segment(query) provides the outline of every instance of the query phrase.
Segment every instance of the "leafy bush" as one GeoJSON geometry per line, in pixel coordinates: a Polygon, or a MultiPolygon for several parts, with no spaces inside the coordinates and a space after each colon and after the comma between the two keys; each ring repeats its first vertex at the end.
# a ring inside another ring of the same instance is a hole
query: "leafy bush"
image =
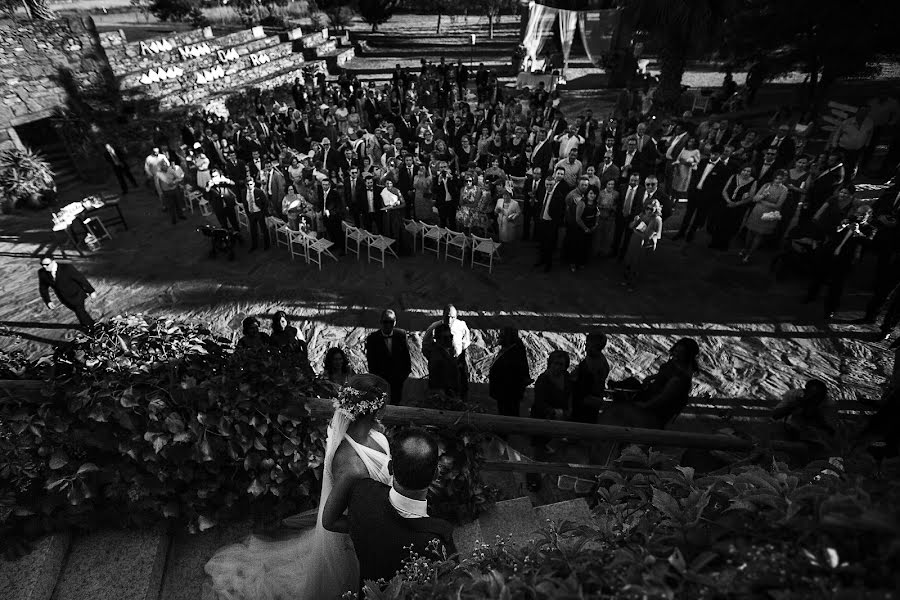
{"type": "Polygon", "coordinates": [[[149,11],[161,21],[165,21],[180,22],[185,20],[191,12],[194,7],[192,0],[153,0],[149,11]]]}
{"type": "Polygon", "coordinates": [[[193,28],[204,28],[211,25],[210,21],[202,10],[202,9],[197,6],[193,6],[189,12],[188,19],[193,28]]]}
{"type": "Polygon", "coordinates": [[[11,202],[13,209],[27,200],[33,209],[43,206],[43,196],[56,191],[53,180],[54,174],[49,164],[40,153],[27,149],[21,150],[12,148],[0,151],[0,193],[11,202]]]}
{"type": "Polygon", "coordinates": [[[399,4],[399,0],[358,0],[358,11],[360,16],[364,21],[372,26],[372,32],[377,31],[377,26],[390,20],[399,4]]]}
{"type": "MultiPolygon", "coordinates": [[[[864,455],[845,460],[834,458],[793,471],[777,461],[767,468],[752,466],[733,467],[725,474],[697,477],[691,468],[677,467],[626,475],[611,471],[601,475],[592,525],[551,524],[542,530],[537,542],[515,549],[502,540],[484,545],[457,565],[453,560],[434,561],[412,556],[402,573],[389,583],[369,584],[368,599],[388,600],[412,598],[460,599],[491,598],[628,598],[639,599],[706,598],[888,598],[900,585],[900,540],[895,508],[900,497],[900,461],[877,466],[871,458],[864,455]]],[[[631,447],[622,456],[629,462],[659,466],[660,455],[631,447]]]]}
{"type": "Polygon", "coordinates": [[[284,29],[288,26],[284,17],[278,15],[274,15],[270,14],[260,20],[260,25],[267,27],[278,28],[284,29]]]}
{"type": "MultiPolygon", "coordinates": [[[[81,336],[49,358],[29,362],[20,354],[0,353],[0,376],[13,379],[50,376],[42,397],[19,397],[0,402],[0,538],[6,542],[69,526],[90,528],[99,524],[148,525],[171,519],[192,531],[206,530],[222,520],[252,518],[267,525],[315,504],[319,491],[327,423],[310,419],[303,397],[330,397],[334,389],[315,380],[309,366],[271,348],[233,351],[229,340],[218,337],[202,326],[137,315],[116,317],[99,325],[93,337],[81,336]]],[[[434,505],[443,516],[470,519],[492,499],[492,491],[480,484],[480,436],[447,430],[438,432],[443,454],[441,475],[433,488],[434,505]]]]}

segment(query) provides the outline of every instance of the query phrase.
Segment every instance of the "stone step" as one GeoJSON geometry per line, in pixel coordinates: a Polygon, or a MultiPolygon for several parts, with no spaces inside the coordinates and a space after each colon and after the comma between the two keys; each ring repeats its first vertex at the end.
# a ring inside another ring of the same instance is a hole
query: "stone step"
{"type": "Polygon", "coordinates": [[[4,600],[50,600],[62,569],[71,540],[70,533],[60,533],[43,537],[35,543],[30,553],[14,561],[0,560],[0,597],[4,600]]]}
{"type": "Polygon", "coordinates": [[[222,75],[204,83],[198,79],[199,71],[184,74],[191,79],[172,80],[153,85],[151,89],[145,89],[141,91],[153,97],[160,98],[161,108],[179,104],[171,102],[177,98],[204,97],[215,94],[227,88],[239,89],[245,85],[245,80],[258,78],[257,70],[262,69],[267,73],[283,69],[269,66],[286,60],[293,64],[303,64],[303,56],[292,53],[292,43],[284,42],[244,56],[231,62],[204,70],[203,74],[207,75],[215,69],[221,67],[222,75]]]}
{"type": "Polygon", "coordinates": [[[182,60],[178,48],[211,41],[214,37],[210,27],[200,29],[178,32],[134,42],[118,43],[124,41],[124,34],[122,30],[101,34],[101,45],[105,48],[105,52],[110,64],[122,65],[119,73],[142,69],[144,64],[148,69],[152,64],[165,63],[182,60]]]}
{"type": "Polygon", "coordinates": [[[127,600],[158,600],[170,537],[163,530],[105,530],[78,537],[72,542],[67,560],[58,580],[52,600],[95,600],[104,599],[127,600]]]}
{"type": "Polygon", "coordinates": [[[337,48],[329,53],[323,55],[319,55],[319,58],[325,58],[329,70],[334,71],[342,67],[355,57],[355,52],[353,48],[337,48]]]}
{"type": "Polygon", "coordinates": [[[184,531],[174,536],[166,564],[159,600],[198,600],[202,597],[206,575],[203,567],[219,548],[242,540],[249,535],[251,528],[250,522],[241,522],[228,525],[218,526],[204,532],[192,535],[184,531]]]}
{"type": "Polygon", "coordinates": [[[505,541],[509,539],[509,543],[515,546],[520,546],[537,537],[535,532],[539,529],[540,524],[535,514],[531,500],[526,497],[522,497],[498,502],[479,518],[481,531],[485,542],[491,544],[495,542],[498,537],[505,541]]]}
{"type": "MultiPolygon", "coordinates": [[[[208,98],[231,92],[235,89],[246,89],[250,87],[263,87],[267,89],[275,86],[266,80],[277,75],[282,83],[284,74],[288,72],[299,72],[305,64],[302,55],[290,53],[256,66],[247,66],[243,68],[226,68],[224,76],[205,84],[186,89],[179,86],[166,95],[160,98],[160,108],[165,109],[183,105],[185,106],[196,105],[208,98]]],[[[274,47],[279,48],[286,46],[290,49],[290,42],[274,47]]]]}
{"type": "Polygon", "coordinates": [[[311,52],[311,56],[309,58],[315,57],[322,58],[336,50],[337,46],[336,40],[328,39],[321,43],[305,51],[304,54],[311,52]]]}
{"type": "Polygon", "coordinates": [[[142,82],[141,78],[148,74],[151,69],[130,73],[120,78],[120,88],[124,90],[138,88],[151,95],[157,96],[165,93],[168,82],[176,82],[185,78],[195,78],[197,72],[215,68],[219,66],[225,68],[232,65],[250,61],[252,56],[269,55],[275,54],[281,56],[292,52],[292,45],[288,43],[281,43],[278,37],[265,37],[244,42],[239,45],[215,50],[211,53],[197,58],[186,60],[180,63],[168,65],[168,68],[179,68],[184,72],[179,78],[148,84],[142,82]]]}
{"type": "Polygon", "coordinates": [[[578,525],[589,525],[593,522],[592,513],[586,501],[582,498],[574,499],[535,507],[534,511],[540,525],[543,526],[549,521],[556,523],[560,523],[564,521],[570,521],[578,525]]]}
{"type": "Polygon", "coordinates": [[[484,541],[482,530],[479,521],[475,520],[476,521],[455,527],[453,534],[453,540],[461,560],[469,557],[474,550],[478,548],[481,542],[484,541]]]}
{"type": "Polygon", "coordinates": [[[306,34],[295,40],[294,41],[298,48],[307,49],[313,48],[324,43],[328,38],[327,29],[323,30],[315,31],[306,34]]]}

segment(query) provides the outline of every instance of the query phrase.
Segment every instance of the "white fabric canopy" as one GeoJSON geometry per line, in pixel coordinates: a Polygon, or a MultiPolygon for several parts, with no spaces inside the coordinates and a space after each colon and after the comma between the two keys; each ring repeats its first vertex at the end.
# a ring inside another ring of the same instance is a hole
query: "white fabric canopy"
{"type": "Polygon", "coordinates": [[[586,27],[586,13],[582,11],[563,10],[539,4],[532,0],[529,4],[529,19],[523,44],[526,51],[525,64],[530,71],[541,52],[557,18],[559,19],[559,27],[564,63],[567,68],[574,36],[577,28],[581,28],[581,39],[590,60],[594,62],[588,49],[586,27]]]}

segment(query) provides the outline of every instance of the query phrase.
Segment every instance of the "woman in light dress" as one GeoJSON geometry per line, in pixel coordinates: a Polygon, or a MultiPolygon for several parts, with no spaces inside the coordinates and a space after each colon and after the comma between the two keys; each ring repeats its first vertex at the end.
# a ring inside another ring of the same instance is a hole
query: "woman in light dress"
{"type": "Polygon", "coordinates": [[[433,211],[432,190],[432,178],[424,165],[419,165],[414,176],[413,186],[415,194],[414,201],[414,213],[421,220],[429,223],[433,223],[437,221],[436,216],[433,211]]]}
{"type": "Polygon", "coordinates": [[[349,111],[346,105],[346,101],[341,100],[334,112],[334,119],[335,119],[338,131],[342,134],[347,134],[349,125],[348,119],[349,115],[349,111]]]}
{"type": "Polygon", "coordinates": [[[475,206],[480,192],[479,188],[475,183],[475,177],[470,173],[465,176],[464,185],[460,192],[460,200],[456,215],[457,228],[461,231],[468,232],[471,227],[471,212],[475,206]]]}
{"type": "Polygon", "coordinates": [[[596,227],[593,236],[593,255],[600,255],[610,251],[615,227],[615,209],[618,203],[619,195],[614,179],[606,182],[604,187],[597,196],[597,213],[596,227]]]}
{"type": "Polygon", "coordinates": [[[744,249],[739,253],[744,264],[748,263],[752,255],[759,247],[767,236],[771,235],[776,229],[781,218],[781,210],[788,196],[789,191],[785,183],[789,174],[784,170],[780,169],[775,173],[773,181],[762,186],[753,199],[754,204],[747,219],[746,228],[748,232],[744,249]]]}
{"type": "Polygon", "coordinates": [[[210,173],[210,160],[201,149],[200,149],[194,159],[194,163],[197,170],[196,176],[197,184],[197,188],[204,191],[211,178],[210,173]]]}
{"type": "Polygon", "coordinates": [[[354,406],[354,395],[339,396],[340,408],[336,410],[329,425],[323,464],[322,488],[315,529],[307,529],[288,539],[268,540],[252,535],[243,542],[219,549],[206,565],[205,570],[212,580],[212,588],[220,600],[269,600],[300,599],[333,600],[339,598],[348,590],[357,591],[359,586],[359,567],[350,535],[328,532],[322,525],[322,511],[336,482],[345,477],[367,477],[390,486],[392,478],[389,473],[390,452],[388,442],[377,422],[378,410],[372,409],[387,402],[389,386],[382,378],[367,374],[350,377],[347,387],[363,393],[362,401],[354,406]]]}
{"type": "Polygon", "coordinates": [[[696,168],[701,158],[701,154],[698,148],[698,143],[696,138],[690,137],[676,159],[672,177],[672,194],[678,198],[682,198],[686,197],[687,192],[692,173],[696,168]]]}
{"type": "Polygon", "coordinates": [[[518,221],[521,211],[518,202],[513,199],[511,194],[508,190],[504,190],[502,196],[497,202],[495,210],[497,217],[500,242],[510,242],[515,240],[517,229],[518,231],[518,221]]]}
{"type": "Polygon", "coordinates": [[[624,260],[625,266],[625,285],[632,289],[639,277],[641,270],[646,265],[647,257],[655,251],[662,232],[662,207],[658,200],[654,200],[646,205],[642,213],[635,218],[631,225],[632,233],[624,260]]]}

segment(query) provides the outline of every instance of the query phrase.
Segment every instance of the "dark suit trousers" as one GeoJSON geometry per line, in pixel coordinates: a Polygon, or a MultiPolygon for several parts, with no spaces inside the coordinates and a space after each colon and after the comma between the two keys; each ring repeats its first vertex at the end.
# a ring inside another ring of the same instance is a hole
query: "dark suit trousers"
{"type": "Polygon", "coordinates": [[[216,212],[217,219],[223,229],[230,229],[236,232],[240,232],[240,227],[237,218],[234,206],[221,205],[216,212]]]}
{"type": "Polygon", "coordinates": [[[523,240],[527,241],[532,238],[532,228],[536,218],[535,211],[533,205],[530,203],[524,202],[522,211],[523,227],[523,240]]]}
{"type": "MultiPolygon", "coordinates": [[[[900,298],[900,256],[892,261],[889,253],[882,252],[877,256],[875,282],[872,297],[867,305],[866,314],[868,318],[874,319],[877,315],[887,299],[893,292],[894,300],[893,304],[899,306],[898,298],[900,298]]],[[[888,320],[886,316],[885,323],[888,320]]]]}
{"type": "Polygon", "coordinates": [[[390,392],[391,396],[390,400],[390,404],[395,405],[399,405],[402,403],[403,393],[403,389],[406,379],[407,378],[401,379],[389,379],[388,382],[390,386],[390,392]]]}
{"type": "Polygon", "coordinates": [[[610,252],[618,258],[623,258],[626,252],[632,234],[632,230],[628,226],[632,220],[617,211],[615,221],[613,242],[610,252]]]}
{"type": "Polygon", "coordinates": [[[126,178],[131,183],[133,187],[137,188],[138,186],[128,166],[126,165],[113,165],[113,170],[121,188],[123,194],[127,193],[129,188],[126,182],[126,178]]]}
{"type": "Polygon", "coordinates": [[[76,317],[81,325],[86,328],[93,326],[95,322],[93,318],[87,313],[85,306],[85,299],[83,298],[76,302],[62,302],[64,305],[75,313],[76,317]]]}
{"type": "Polygon", "coordinates": [[[178,218],[184,216],[180,200],[180,189],[174,189],[167,191],[163,191],[163,201],[164,205],[171,216],[171,221],[173,224],[177,223],[178,218]]]}
{"type": "Polygon", "coordinates": [[[342,219],[338,216],[332,216],[325,218],[325,225],[329,238],[334,244],[337,251],[343,254],[345,251],[344,245],[345,241],[345,237],[341,227],[342,219]]]}
{"type": "Polygon", "coordinates": [[[679,230],[678,235],[682,236],[687,234],[687,239],[691,240],[698,229],[703,226],[707,218],[707,214],[708,198],[704,192],[695,190],[689,197],[684,217],[679,230]]]}
{"type": "Polygon", "coordinates": [[[538,220],[537,225],[537,234],[539,238],[539,264],[544,266],[549,269],[552,265],[553,255],[558,244],[558,225],[552,221],[538,220]]]}
{"type": "Polygon", "coordinates": [[[260,210],[259,212],[248,213],[249,227],[251,238],[251,250],[257,248],[259,235],[261,233],[263,240],[264,248],[269,249],[270,245],[270,241],[264,215],[260,210]]]}

